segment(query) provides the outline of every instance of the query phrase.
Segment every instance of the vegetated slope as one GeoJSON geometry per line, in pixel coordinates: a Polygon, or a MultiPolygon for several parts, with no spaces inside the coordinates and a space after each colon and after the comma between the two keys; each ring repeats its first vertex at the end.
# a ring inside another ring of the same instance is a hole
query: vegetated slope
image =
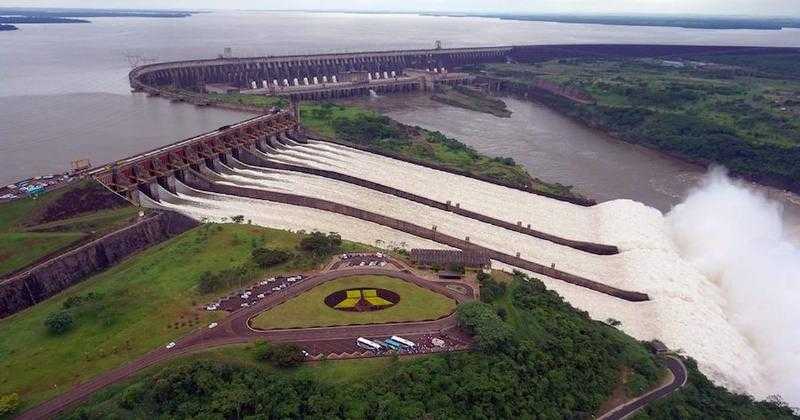
{"type": "Polygon", "coordinates": [[[508,80],[511,90],[525,90],[540,78],[587,92],[595,99],[595,103],[580,104],[538,91],[538,99],[590,125],[604,129],[627,141],[646,145],[692,160],[723,164],[734,172],[765,183],[800,191],[800,128],[800,81],[796,73],[796,64],[800,59],[800,53],[764,54],[741,53],[656,59],[625,60],[607,59],[569,59],[529,64],[496,64],[484,68],[487,74],[508,80]]]}
{"type": "MultiPolygon", "coordinates": [[[[324,257],[296,249],[304,235],[243,224],[205,224],[156,246],[35,306],[0,321],[0,396],[17,392],[25,407],[50,398],[102,372],[119,366],[216,319],[220,315],[202,310],[201,306],[258,276],[290,272],[315,268],[324,257]],[[251,257],[252,250],[263,247],[288,251],[292,256],[288,261],[266,269],[256,264],[251,257]],[[64,331],[52,331],[44,322],[51,316],[59,319],[70,318],[64,331]]],[[[365,248],[346,242],[342,247],[347,250],[365,248]]]]}
{"type": "Polygon", "coordinates": [[[346,107],[329,103],[306,105],[301,107],[301,120],[303,125],[314,132],[324,136],[372,148],[379,151],[391,153],[406,158],[441,165],[492,179],[508,185],[563,197],[577,197],[570,187],[555,183],[548,183],[532,177],[522,166],[516,164],[513,159],[496,157],[492,158],[480,154],[470,147],[443,134],[401,124],[373,111],[351,106],[346,107]]]}
{"type": "Polygon", "coordinates": [[[762,419],[766,420],[793,419],[800,418],[797,413],[778,397],[771,397],[764,401],[758,401],[747,395],[733,394],[729,392],[724,388],[715,385],[698,370],[696,362],[691,358],[683,361],[689,372],[689,376],[687,384],[681,391],[648,406],[631,418],[635,420],[662,419],[762,419]]]}
{"type": "Polygon", "coordinates": [[[36,262],[49,255],[63,251],[78,243],[97,237],[126,225],[136,216],[136,209],[119,197],[103,188],[100,184],[93,181],[78,181],[61,189],[49,193],[37,199],[28,198],[0,204],[0,276],[8,274],[36,262]]]}
{"type": "MultiPolygon", "coordinates": [[[[308,366],[291,370],[273,370],[267,375],[251,361],[236,359],[248,356],[240,349],[230,349],[232,356],[225,361],[224,350],[219,350],[213,358],[173,363],[112,392],[101,393],[92,402],[72,413],[68,418],[140,417],[169,416],[178,418],[211,417],[234,418],[258,414],[278,418],[534,418],[590,418],[615,389],[629,395],[639,394],[658,381],[661,371],[645,346],[607,325],[594,321],[565,303],[553,292],[545,290],[540,282],[517,277],[505,290],[497,281],[484,279],[486,287],[494,290],[491,303],[472,302],[459,308],[461,323],[476,334],[477,348],[474,352],[440,355],[404,360],[389,359],[388,365],[376,366],[374,360],[353,361],[346,365],[324,361],[319,368],[322,374],[310,374],[308,366]],[[330,380],[329,370],[341,371],[339,381],[330,380]],[[620,385],[622,371],[630,372],[628,383],[620,385]]],[[[773,404],[748,401],[740,407],[760,418],[788,417],[786,410],[773,404]]],[[[702,411],[710,394],[704,391],[685,398],[687,406],[702,411]]],[[[729,406],[741,398],[723,391],[713,395],[718,406],[729,406]]],[[[694,370],[692,376],[703,377],[694,370]]]]}

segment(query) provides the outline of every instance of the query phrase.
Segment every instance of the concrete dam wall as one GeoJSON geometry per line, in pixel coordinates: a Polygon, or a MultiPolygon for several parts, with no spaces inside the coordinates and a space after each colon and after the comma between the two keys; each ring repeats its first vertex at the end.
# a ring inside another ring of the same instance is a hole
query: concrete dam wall
{"type": "Polygon", "coordinates": [[[160,211],[139,221],[132,225],[112,233],[52,259],[27,271],[5,280],[0,285],[0,318],[8,316],[44,300],[82,281],[88,277],[112,266],[135,253],[161,242],[196,226],[197,222],[181,214],[167,211],[160,211]]]}
{"type": "Polygon", "coordinates": [[[158,63],[137,67],[128,76],[133,89],[143,90],[160,86],[167,86],[184,89],[192,89],[206,84],[223,83],[246,88],[254,81],[260,85],[262,81],[304,79],[329,77],[355,71],[361,71],[380,74],[394,72],[399,75],[404,69],[450,69],[474,64],[505,62],[509,60],[524,61],[540,61],[569,57],[633,57],[674,56],[690,54],[721,54],[744,51],[762,51],[766,53],[778,53],[793,49],[711,46],[651,45],[521,45],[511,46],[417,50],[405,50],[261,57],[226,58],[158,63]]]}

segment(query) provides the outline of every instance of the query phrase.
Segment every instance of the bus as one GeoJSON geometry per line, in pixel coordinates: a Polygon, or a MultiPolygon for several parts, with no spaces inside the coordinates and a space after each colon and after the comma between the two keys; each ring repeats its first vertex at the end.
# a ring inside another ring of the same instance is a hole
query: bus
{"type": "Polygon", "coordinates": [[[358,337],[356,341],[357,346],[363,349],[374,351],[378,351],[382,349],[381,345],[375,342],[362,337],[358,337]]]}
{"type": "Polygon", "coordinates": [[[403,345],[409,347],[415,347],[416,345],[414,342],[410,341],[398,336],[391,336],[390,339],[403,345]]]}
{"type": "Polygon", "coordinates": [[[383,344],[387,347],[393,350],[398,351],[402,350],[404,347],[402,344],[395,341],[391,339],[387,339],[383,341],[383,344]]]}

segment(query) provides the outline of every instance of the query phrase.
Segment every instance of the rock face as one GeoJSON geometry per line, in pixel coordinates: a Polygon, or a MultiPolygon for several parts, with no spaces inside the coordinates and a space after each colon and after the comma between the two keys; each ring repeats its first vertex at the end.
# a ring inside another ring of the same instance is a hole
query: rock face
{"type": "Polygon", "coordinates": [[[162,211],[138,221],[132,225],[112,233],[52,259],[29,270],[0,282],[0,318],[8,316],[44,300],[80,282],[88,277],[112,266],[131,255],[188,230],[197,225],[196,221],[178,213],[162,211]]]}

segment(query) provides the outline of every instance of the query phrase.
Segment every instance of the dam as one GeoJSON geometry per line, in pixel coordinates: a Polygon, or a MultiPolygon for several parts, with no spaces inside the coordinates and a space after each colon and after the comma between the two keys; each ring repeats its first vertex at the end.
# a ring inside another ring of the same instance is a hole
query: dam
{"type": "MultiPolygon", "coordinates": [[[[638,57],[705,53],[721,54],[754,49],[743,47],[661,45],[626,45],[623,49],[618,45],[524,45],[471,48],[437,48],[426,50],[405,50],[369,52],[211,59],[156,63],[136,67],[128,74],[132,90],[203,106],[210,104],[201,94],[234,92],[285,97],[294,100],[313,100],[365,95],[372,91],[376,93],[388,93],[432,90],[437,84],[455,85],[470,83],[475,76],[454,71],[460,67],[492,63],[553,59],[563,57],[638,57]]],[[[574,100],[586,100],[577,92],[565,92],[564,96],[574,100]]],[[[780,52],[780,48],[770,48],[763,51],[780,52]]]]}
{"type": "MultiPolygon", "coordinates": [[[[555,58],[566,52],[587,56],[608,53],[612,46],[527,46],[460,51],[442,50],[202,60],[144,66],[131,72],[132,88],[161,96],[197,94],[216,85],[232,86],[244,93],[283,96],[292,100],[292,110],[273,112],[95,169],[90,174],[109,188],[140,205],[177,211],[198,220],[225,221],[239,214],[252,223],[281,229],[337,232],[347,239],[389,248],[477,249],[489,253],[494,268],[530,272],[571,304],[586,311],[594,320],[619,320],[624,331],[641,340],[660,339],[673,348],[681,348],[698,360],[700,368],[716,381],[734,389],[759,389],[765,381],[758,371],[740,366],[759,366],[756,354],[743,336],[727,321],[712,283],[679,255],[661,212],[630,200],[615,200],[599,204],[563,201],[434,167],[396,159],[353,146],[307,136],[301,128],[295,101],[363,94],[374,83],[405,83],[416,74],[421,78],[412,89],[423,89],[458,73],[458,66],[538,57],[555,58]],[[714,340],[696,340],[707,335],[714,340]]],[[[724,53],[736,48],[661,46],[663,53],[699,52],[724,53]]],[[[652,48],[633,48],[622,50],[631,57],[655,54],[652,48]]]]}

